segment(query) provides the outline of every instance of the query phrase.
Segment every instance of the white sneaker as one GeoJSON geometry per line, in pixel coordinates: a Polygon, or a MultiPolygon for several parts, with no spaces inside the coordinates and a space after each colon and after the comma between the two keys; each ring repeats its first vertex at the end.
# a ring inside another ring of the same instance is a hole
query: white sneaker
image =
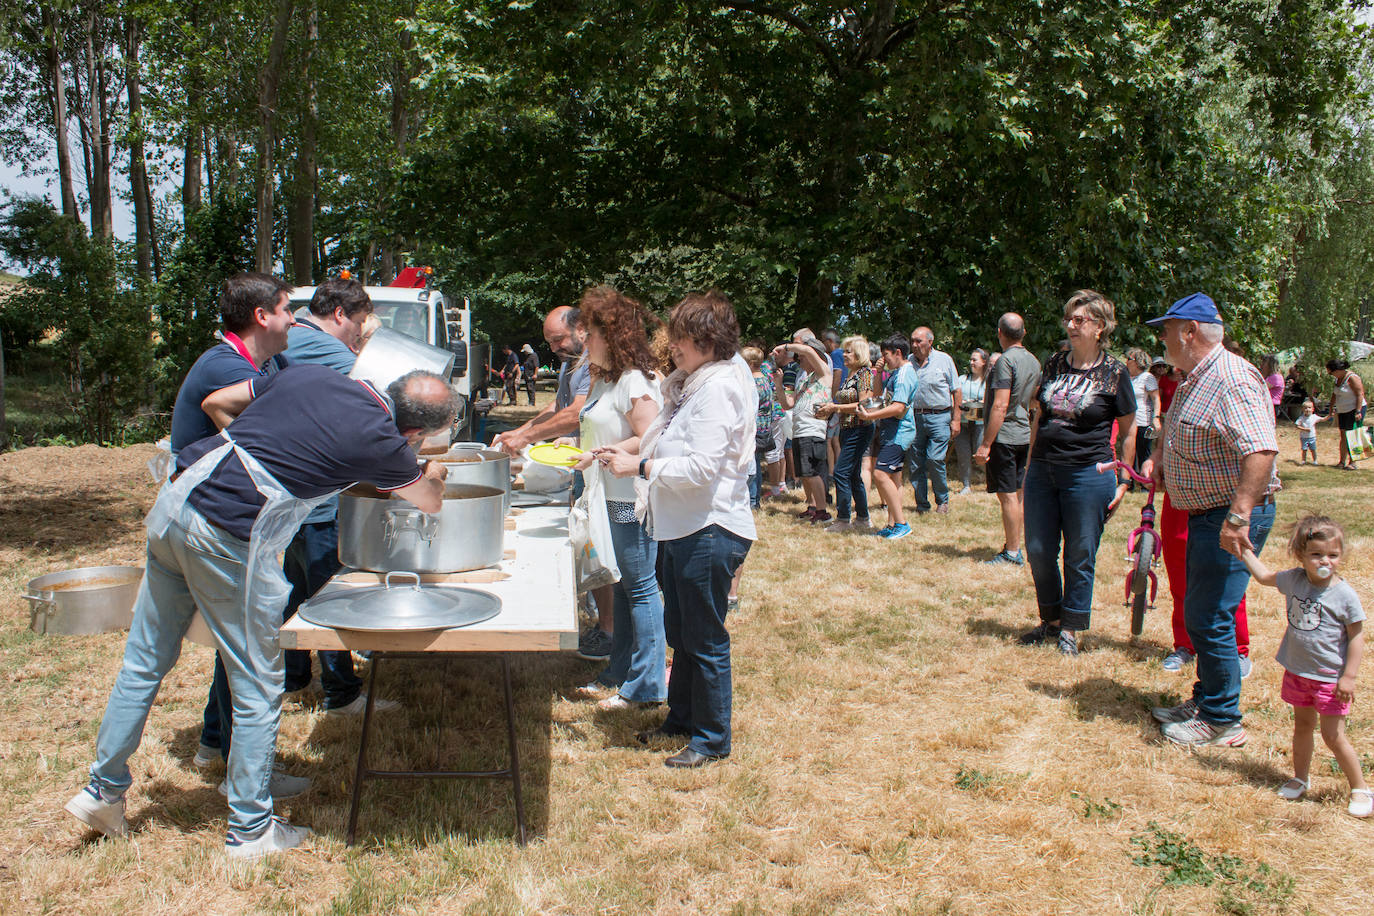
{"type": "Polygon", "coordinates": [[[823,530],[827,532],[842,532],[850,530],[853,526],[851,521],[846,520],[836,521],[826,526],[823,530]]]}
{"type": "Polygon", "coordinates": [[[1374,811],[1374,796],[1369,789],[1355,789],[1351,791],[1347,812],[1354,817],[1363,818],[1369,817],[1374,811]]]}
{"type": "MultiPolygon", "coordinates": [[[[270,796],[275,800],[284,800],[297,797],[309,790],[312,784],[310,778],[291,775],[285,772],[279,764],[274,764],[273,770],[269,783],[270,796]]],[[[219,793],[227,798],[228,794],[227,779],[219,784],[218,789],[219,793]]]]}
{"type": "Polygon", "coordinates": [[[966,496],[971,495],[973,491],[972,491],[970,487],[966,486],[959,491],[954,495],[961,496],[966,496]]]}
{"type": "Polygon", "coordinates": [[[103,799],[95,787],[88,785],[64,805],[65,810],[87,825],[107,836],[127,836],[127,824],[125,820],[125,801],[123,797],[110,801],[103,799]]]}
{"type": "Polygon", "coordinates": [[[229,859],[254,860],[273,853],[285,851],[301,845],[313,832],[308,828],[293,826],[281,817],[272,816],[268,828],[257,837],[249,840],[242,840],[231,832],[226,838],[225,851],[229,859]]]}
{"type": "Polygon", "coordinates": [[[195,755],[192,760],[193,766],[200,769],[204,769],[210,767],[219,761],[223,760],[223,753],[221,749],[216,747],[200,744],[195,755]]]}
{"type": "MultiPolygon", "coordinates": [[[[355,700],[345,706],[326,710],[327,714],[332,717],[355,717],[363,715],[368,696],[362,692],[355,700]]],[[[400,708],[401,704],[397,701],[380,698],[374,698],[373,703],[373,712],[386,712],[395,710],[400,708]]]]}

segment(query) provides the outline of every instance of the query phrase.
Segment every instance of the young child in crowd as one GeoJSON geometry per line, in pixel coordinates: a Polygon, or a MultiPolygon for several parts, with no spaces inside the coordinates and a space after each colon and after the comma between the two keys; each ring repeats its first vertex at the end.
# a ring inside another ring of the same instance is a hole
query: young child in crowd
{"type": "Polygon", "coordinates": [[[1281,691],[1282,698],[1294,708],[1295,724],[1291,750],[1294,776],[1278,790],[1281,797],[1296,801],[1308,791],[1314,745],[1313,732],[1319,721],[1323,740],[1332,752],[1351,787],[1348,812],[1355,817],[1368,817],[1374,809],[1374,800],[1362,774],[1359,759],[1345,733],[1345,721],[1351,707],[1364,646],[1362,621],[1366,618],[1357,595],[1349,583],[1335,574],[1343,552],[1343,531],[1334,521],[1320,516],[1306,516],[1297,523],[1289,549],[1302,566],[1278,572],[1270,571],[1249,548],[1241,558],[1257,582],[1277,589],[1286,596],[1288,625],[1276,657],[1285,670],[1281,691]]]}
{"type": "Polygon", "coordinates": [[[1310,452],[1312,465],[1317,463],[1316,448],[1316,423],[1331,419],[1330,415],[1322,417],[1315,413],[1315,403],[1310,399],[1303,401],[1303,413],[1294,423],[1300,428],[1301,464],[1309,464],[1308,457],[1310,452]]]}

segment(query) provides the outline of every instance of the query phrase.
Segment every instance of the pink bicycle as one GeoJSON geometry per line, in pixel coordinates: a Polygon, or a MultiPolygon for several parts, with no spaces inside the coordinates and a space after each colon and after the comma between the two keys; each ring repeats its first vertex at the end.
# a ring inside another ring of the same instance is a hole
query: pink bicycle
{"type": "Polygon", "coordinates": [[[1148,496],[1141,512],[1140,524],[1128,537],[1128,555],[1129,567],[1125,584],[1125,605],[1131,609],[1131,633],[1135,638],[1141,635],[1146,610],[1154,607],[1159,582],[1154,571],[1162,552],[1162,543],[1155,529],[1156,511],[1154,505],[1155,487],[1153,482],[1136,472],[1131,466],[1119,461],[1099,463],[1096,467],[1100,473],[1116,470],[1125,471],[1132,480],[1146,487],[1148,496]]]}

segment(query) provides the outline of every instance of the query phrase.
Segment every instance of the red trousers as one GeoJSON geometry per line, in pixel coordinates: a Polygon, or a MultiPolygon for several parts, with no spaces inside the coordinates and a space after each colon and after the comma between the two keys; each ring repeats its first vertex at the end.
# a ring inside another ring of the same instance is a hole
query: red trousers
{"type": "MultiPolygon", "coordinates": [[[[1186,630],[1184,616],[1184,598],[1186,591],[1186,554],[1189,516],[1186,511],[1174,508],[1166,493],[1160,518],[1160,535],[1162,543],[1162,554],[1173,604],[1172,623],[1174,648],[1193,652],[1193,646],[1186,630]]],[[[1236,610],[1236,641],[1239,655],[1249,657],[1248,622],[1246,611],[1246,600],[1243,596],[1236,610]]]]}

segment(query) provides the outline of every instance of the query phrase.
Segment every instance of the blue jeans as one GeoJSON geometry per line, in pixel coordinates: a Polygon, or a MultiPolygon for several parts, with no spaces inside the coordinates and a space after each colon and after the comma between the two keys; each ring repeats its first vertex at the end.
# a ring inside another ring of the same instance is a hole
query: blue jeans
{"type": "Polygon", "coordinates": [[[690,749],[707,756],[724,756],[730,754],[732,695],[730,641],[725,624],[730,583],[750,550],[751,542],[715,524],[690,535],[659,543],[667,641],[675,652],[668,688],[669,713],[661,728],[666,732],[688,736],[690,749]]]}
{"type": "Polygon", "coordinates": [[[949,412],[928,414],[915,413],[915,438],[907,454],[907,467],[908,475],[913,484],[917,511],[927,511],[931,508],[927,493],[927,477],[930,482],[937,506],[949,501],[946,471],[946,457],[950,439],[951,416],[949,412]]]}
{"type": "Polygon", "coordinates": [[[122,664],[102,720],[90,781],[105,798],[121,797],[133,783],[127,760],[139,746],[146,721],[162,681],[179,657],[183,638],[195,610],[200,610],[221,654],[232,690],[237,731],[227,770],[230,830],[242,838],[251,838],[267,827],[273,810],[269,786],[279,722],[284,670],[276,636],[285,594],[269,595],[251,605],[245,618],[242,591],[248,544],[213,526],[188,507],[161,537],[149,537],[146,572],[139,591],[122,664]],[[253,658],[268,658],[266,670],[256,668],[253,658]]]}
{"type": "Polygon", "coordinates": [[[867,493],[862,477],[863,459],[872,440],[873,429],[871,424],[866,423],[858,426],[847,428],[842,427],[839,434],[840,450],[834,473],[836,515],[839,521],[849,521],[852,501],[855,516],[866,521],[869,515],[867,493]]]}
{"type": "MultiPolygon", "coordinates": [[[[291,586],[291,593],[284,612],[284,620],[294,616],[301,604],[316,594],[341,567],[338,557],[338,521],[332,521],[303,524],[285,553],[284,571],[291,586]]],[[[351,653],[347,651],[320,651],[321,681],[327,710],[348,706],[359,696],[363,681],[354,672],[351,653]]],[[[286,652],[286,690],[307,688],[311,679],[310,652],[292,649],[286,652]]]]}
{"type": "MultiPolygon", "coordinates": [[[[1240,668],[1235,633],[1235,614],[1251,577],[1242,562],[1219,546],[1220,532],[1229,508],[1222,507],[1188,518],[1187,587],[1184,600],[1185,626],[1197,656],[1197,676],[1193,696],[1202,719],[1217,725],[1229,725],[1241,719],[1239,701],[1241,686],[1240,668]]],[[[1252,509],[1249,536],[1257,553],[1261,550],[1273,525],[1276,507],[1272,503],[1252,509]]]]}
{"type": "Polygon", "coordinates": [[[753,469],[748,479],[748,490],[751,508],[760,509],[761,483],[763,469],[766,464],[765,458],[766,452],[756,449],[753,469]]]}
{"type": "MultiPolygon", "coordinates": [[[[282,621],[292,618],[301,604],[317,592],[341,567],[337,554],[337,522],[304,523],[285,553],[284,571],[292,588],[282,621]]],[[[199,743],[208,747],[219,748],[226,758],[232,749],[232,700],[222,658],[217,651],[211,688],[203,714],[203,727],[199,743]]],[[[343,707],[354,701],[361,692],[362,680],[354,674],[351,653],[342,651],[320,651],[321,681],[325,696],[325,707],[331,709],[343,707]]],[[[309,651],[290,650],[285,653],[285,690],[290,691],[304,689],[312,681],[309,651]]]]}
{"type": "Polygon", "coordinates": [[[664,610],[655,573],[657,547],[639,522],[612,522],[610,524],[613,547],[621,578],[613,587],[613,611],[614,629],[607,667],[598,675],[597,682],[609,687],[617,687],[620,697],[635,702],[662,702],[666,696],[664,610]]]}
{"type": "Polygon", "coordinates": [[[1026,557],[1032,571],[1041,621],[1058,623],[1067,630],[1089,629],[1095,573],[1095,560],[1106,519],[1107,506],[1115,496],[1116,480],[1114,473],[1099,473],[1093,464],[1068,466],[1033,459],[1027,467],[1023,499],[1026,557]],[[1059,563],[1061,542],[1063,551],[1062,578],[1059,563]]]}

